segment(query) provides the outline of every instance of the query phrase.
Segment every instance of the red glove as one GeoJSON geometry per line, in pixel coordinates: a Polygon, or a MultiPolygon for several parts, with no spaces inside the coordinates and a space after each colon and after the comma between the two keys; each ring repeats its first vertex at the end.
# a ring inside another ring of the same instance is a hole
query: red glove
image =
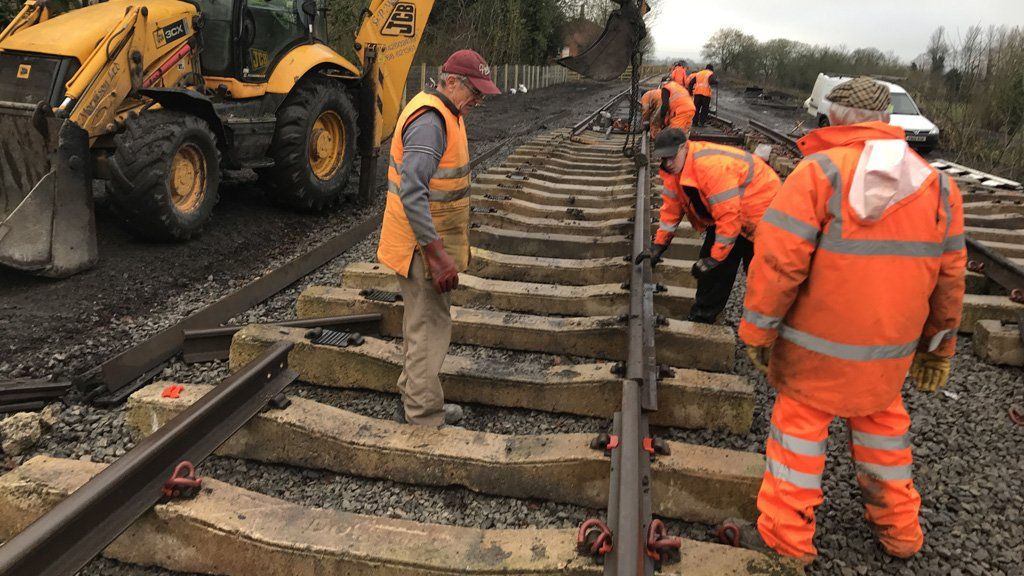
{"type": "Polygon", "coordinates": [[[456,288],[459,284],[458,271],[454,259],[445,251],[442,239],[438,239],[422,247],[422,252],[427,264],[435,290],[440,294],[448,292],[456,288]]]}

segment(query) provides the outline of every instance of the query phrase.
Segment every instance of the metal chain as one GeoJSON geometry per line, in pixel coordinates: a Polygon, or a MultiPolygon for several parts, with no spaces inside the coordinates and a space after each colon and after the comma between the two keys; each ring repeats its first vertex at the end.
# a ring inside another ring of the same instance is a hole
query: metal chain
{"type": "MultiPolygon", "coordinates": [[[[640,108],[640,84],[643,61],[642,45],[647,33],[646,27],[641,20],[637,30],[637,39],[633,47],[632,56],[631,85],[631,92],[629,100],[629,113],[628,128],[622,151],[625,156],[632,157],[640,152],[636,136],[642,132],[640,108]]],[[[637,8],[642,17],[644,4],[644,0],[636,0],[637,8]]]]}

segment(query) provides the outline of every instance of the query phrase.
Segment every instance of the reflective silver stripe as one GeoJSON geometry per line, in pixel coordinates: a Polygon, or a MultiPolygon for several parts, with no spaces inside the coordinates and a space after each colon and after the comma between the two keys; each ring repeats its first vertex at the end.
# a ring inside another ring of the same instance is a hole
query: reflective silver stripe
{"type": "Polygon", "coordinates": [[[440,169],[436,170],[432,177],[434,179],[451,179],[464,178],[470,176],[472,171],[470,165],[468,164],[459,167],[440,169]]]}
{"type": "Polygon", "coordinates": [[[666,232],[670,233],[674,233],[678,227],[678,223],[674,225],[668,224],[664,222],[659,222],[659,229],[666,232]]]}
{"type": "Polygon", "coordinates": [[[784,449],[795,454],[813,457],[825,455],[827,441],[810,441],[795,437],[784,433],[773,424],[770,427],[769,437],[779,444],[784,449]]]}
{"type": "Polygon", "coordinates": [[[467,197],[470,195],[471,187],[467,187],[453,191],[446,191],[430,190],[429,195],[429,201],[433,203],[436,202],[453,202],[467,197]]]}
{"type": "Polygon", "coordinates": [[[943,244],[943,252],[950,252],[962,250],[966,248],[965,238],[963,234],[960,234],[952,236],[946,238],[943,244]]]}
{"type": "Polygon", "coordinates": [[[719,234],[716,234],[715,239],[715,243],[720,244],[726,246],[734,244],[737,238],[736,236],[727,236],[719,234]]]}
{"type": "Polygon", "coordinates": [[[770,458],[766,458],[766,465],[768,472],[780,480],[788,482],[798,487],[808,489],[821,489],[822,475],[808,474],[794,470],[770,458]]]}
{"type": "Polygon", "coordinates": [[[889,466],[860,462],[855,462],[858,473],[880,480],[887,481],[912,480],[912,465],[889,466]]]}
{"type": "Polygon", "coordinates": [[[743,192],[743,187],[737,187],[719,193],[709,197],[708,196],[707,203],[709,207],[731,199],[737,197],[741,197],[743,192]]]}
{"type": "Polygon", "coordinates": [[[954,337],[955,333],[953,329],[945,329],[938,332],[929,339],[928,352],[933,352],[945,341],[954,337]]]}
{"type": "Polygon", "coordinates": [[[662,192],[662,196],[663,195],[675,200],[678,200],[678,196],[671,190],[667,187],[664,187],[662,192]]]}
{"type": "Polygon", "coordinates": [[[869,256],[939,257],[943,252],[944,243],[940,243],[913,241],[885,240],[868,240],[846,239],[828,234],[820,240],[819,247],[834,253],[869,256]]]}
{"type": "Polygon", "coordinates": [[[762,220],[780,228],[800,238],[808,241],[812,243],[817,243],[819,230],[812,226],[791,216],[773,208],[769,208],[762,220]]]}
{"type": "Polygon", "coordinates": [[[389,155],[389,166],[394,169],[399,173],[401,173],[401,164],[398,164],[395,159],[393,155],[389,155]]]}
{"type": "Polygon", "coordinates": [[[940,195],[946,215],[946,228],[944,236],[948,238],[950,229],[952,222],[952,216],[950,200],[950,190],[948,176],[941,172],[939,175],[940,195]]]}
{"type": "Polygon", "coordinates": [[[733,152],[728,150],[708,149],[699,151],[694,154],[694,159],[717,155],[721,155],[733,158],[739,160],[747,161],[749,154],[738,152],[733,152]]]}
{"type": "Polygon", "coordinates": [[[768,316],[757,312],[744,307],[743,320],[759,328],[769,330],[777,329],[783,318],[768,316]]]}
{"type": "Polygon", "coordinates": [[[400,194],[400,189],[399,185],[389,180],[388,183],[388,192],[396,194],[400,194]]]}
{"type": "Polygon", "coordinates": [[[906,344],[894,345],[855,345],[833,342],[793,328],[782,323],[779,328],[779,336],[784,339],[797,345],[817,353],[836,358],[854,361],[866,361],[904,358],[914,353],[918,344],[917,340],[906,344]]]}
{"type": "Polygon", "coordinates": [[[886,436],[873,434],[851,430],[851,437],[853,444],[873,449],[894,451],[906,449],[911,447],[909,438],[906,434],[899,436],[886,436]]]}

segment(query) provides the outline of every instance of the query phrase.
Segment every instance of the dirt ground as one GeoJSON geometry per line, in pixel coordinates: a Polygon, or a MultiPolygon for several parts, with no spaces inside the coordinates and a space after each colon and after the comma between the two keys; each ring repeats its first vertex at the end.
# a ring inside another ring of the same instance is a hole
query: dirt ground
{"type": "MultiPolygon", "coordinates": [[[[0,267],[0,379],[18,377],[71,379],[171,321],[213,301],[272,268],[272,264],[297,255],[344,229],[369,211],[350,202],[329,213],[317,215],[299,214],[274,206],[251,176],[242,173],[222,189],[222,198],[207,229],[199,237],[181,244],[153,244],[136,240],[120,227],[116,217],[99,198],[97,209],[97,223],[101,261],[96,268],[66,280],[49,280],[0,267]]],[[[472,151],[475,155],[509,136],[546,129],[545,121],[560,125],[576,120],[625,87],[620,83],[576,82],[532,91],[527,94],[498,96],[486,103],[467,118],[472,151]]],[[[379,168],[381,182],[386,160],[386,149],[379,168]]],[[[358,179],[354,176],[349,189],[354,193],[358,179]]]]}

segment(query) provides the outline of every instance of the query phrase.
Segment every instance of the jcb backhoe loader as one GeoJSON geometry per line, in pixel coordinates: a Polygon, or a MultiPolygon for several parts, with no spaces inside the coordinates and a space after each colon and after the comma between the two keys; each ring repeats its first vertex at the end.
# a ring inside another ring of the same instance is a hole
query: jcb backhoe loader
{"type": "Polygon", "coordinates": [[[339,200],[353,170],[357,130],[374,147],[393,132],[408,72],[433,5],[433,0],[372,0],[356,37],[357,67],[324,44],[326,19],[316,0],[112,0],[62,12],[53,1],[29,0],[0,36],[0,264],[51,277],[66,277],[93,266],[98,258],[93,207],[93,180],[105,182],[111,203],[132,233],[152,240],[186,240],[210,219],[223,169],[253,168],[279,203],[315,211],[339,200]]]}

